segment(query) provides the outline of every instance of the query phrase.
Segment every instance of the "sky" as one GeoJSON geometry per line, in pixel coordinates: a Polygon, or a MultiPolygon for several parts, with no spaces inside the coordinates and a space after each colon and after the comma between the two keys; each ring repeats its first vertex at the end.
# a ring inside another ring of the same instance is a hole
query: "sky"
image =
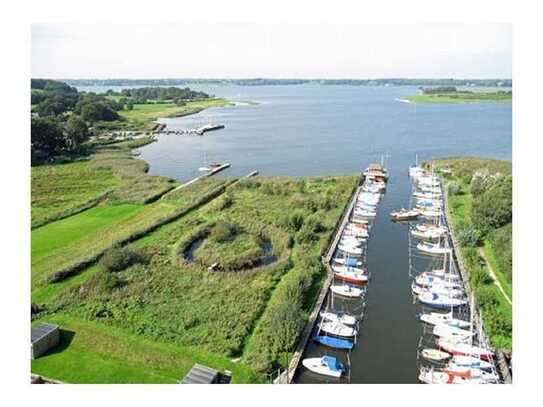
{"type": "Polygon", "coordinates": [[[510,24],[431,24],[393,25],[282,25],[258,24],[175,24],[145,25],[35,24],[31,26],[32,52],[32,77],[73,79],[78,78],[358,78],[512,78],[512,30],[510,24]]]}

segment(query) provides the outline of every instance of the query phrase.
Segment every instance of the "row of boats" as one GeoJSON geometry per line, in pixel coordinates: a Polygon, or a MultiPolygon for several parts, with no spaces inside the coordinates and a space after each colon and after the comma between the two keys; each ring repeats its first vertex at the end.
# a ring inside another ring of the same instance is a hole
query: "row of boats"
{"type": "Polygon", "coordinates": [[[432,384],[456,384],[499,383],[500,379],[495,366],[494,353],[482,339],[481,332],[476,332],[473,321],[473,302],[467,298],[462,278],[454,264],[452,247],[444,213],[444,205],[440,178],[418,166],[413,166],[408,170],[413,182],[413,212],[420,213],[410,220],[423,218],[422,222],[409,224],[410,241],[415,243],[410,244],[411,290],[415,299],[422,307],[420,321],[423,325],[423,336],[420,343],[419,352],[421,363],[418,377],[421,382],[432,384]],[[417,269],[413,266],[413,260],[417,260],[426,266],[417,269]]]}
{"type": "MultiPolygon", "coordinates": [[[[372,164],[364,171],[364,181],[357,193],[354,204],[348,216],[348,220],[341,233],[330,267],[335,276],[331,286],[326,309],[320,313],[316,329],[312,339],[319,345],[336,350],[349,352],[355,347],[363,312],[365,296],[369,279],[369,275],[366,265],[366,253],[372,222],[377,213],[377,207],[386,189],[386,183],[388,179],[388,172],[382,165],[372,164]],[[361,311],[354,315],[345,312],[334,308],[335,297],[349,300],[359,301],[358,307],[361,311]]],[[[302,365],[309,370],[320,375],[338,378],[347,373],[348,367],[335,356],[325,353],[318,357],[303,359],[302,365]]]]}

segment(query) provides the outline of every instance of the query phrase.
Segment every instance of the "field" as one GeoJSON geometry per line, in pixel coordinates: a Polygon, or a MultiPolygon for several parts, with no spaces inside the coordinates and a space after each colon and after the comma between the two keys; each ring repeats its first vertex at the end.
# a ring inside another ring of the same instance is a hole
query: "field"
{"type": "Polygon", "coordinates": [[[429,94],[418,94],[404,97],[403,99],[416,103],[452,104],[459,103],[487,103],[491,102],[508,103],[512,102],[512,94],[503,92],[465,92],[460,91],[456,92],[452,92],[429,94]]]}
{"type": "MultiPolygon", "coordinates": [[[[476,245],[465,243],[460,249],[462,257],[470,275],[470,282],[482,310],[485,329],[489,335],[492,343],[496,347],[510,351],[512,347],[512,306],[508,300],[512,298],[512,281],[507,276],[510,271],[504,269],[496,259],[505,254],[497,253],[490,238],[495,231],[482,236],[481,241],[476,245]],[[490,274],[492,269],[506,296],[502,292],[493,281],[490,274]],[[484,258],[480,255],[482,251],[484,258]]],[[[449,206],[448,210],[458,239],[461,230],[473,229],[474,221],[472,217],[473,196],[471,192],[471,184],[474,174],[481,173],[498,174],[502,176],[511,174],[511,162],[470,158],[459,158],[457,159],[437,160],[432,163],[438,171],[446,168],[446,175],[449,206]],[[450,185],[454,183],[461,188],[453,194],[450,190],[450,185]]],[[[508,241],[509,247],[512,241],[508,241]]]]}
{"type": "Polygon", "coordinates": [[[127,120],[128,127],[135,129],[144,129],[150,123],[162,117],[172,117],[183,116],[196,113],[210,107],[219,107],[228,105],[230,103],[225,99],[208,99],[210,100],[189,101],[183,106],[178,106],[173,103],[156,103],[134,104],[132,110],[123,110],[118,113],[127,120]]]}
{"type": "Polygon", "coordinates": [[[205,179],[189,187],[169,193],[154,203],[119,203],[106,201],[96,207],[36,229],[32,233],[32,299],[40,307],[32,319],[58,322],[62,328],[75,333],[72,341],[68,332],[63,346],[32,364],[33,372],[68,382],[140,382],[169,383],[177,381],[197,362],[232,371],[235,382],[265,382],[268,373],[285,363],[286,357],[292,350],[318,292],[324,274],[320,259],[336,223],[355,186],[356,177],[298,179],[282,178],[256,178],[237,182],[233,179],[205,179]],[[77,273],[52,284],[45,278],[67,265],[79,262],[91,253],[100,253],[144,225],[157,223],[155,228],[135,239],[127,240],[126,249],[138,254],[141,260],[115,273],[92,261],[77,273]],[[195,262],[186,257],[188,247],[198,239],[202,240],[195,262]],[[213,262],[221,263],[214,272],[206,269],[213,262]],[[164,222],[164,215],[175,213],[164,222]]]}

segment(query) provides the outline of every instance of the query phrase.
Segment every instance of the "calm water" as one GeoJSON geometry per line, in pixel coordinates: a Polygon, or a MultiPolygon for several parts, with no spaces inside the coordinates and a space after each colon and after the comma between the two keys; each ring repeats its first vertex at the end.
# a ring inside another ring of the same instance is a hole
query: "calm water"
{"type": "MultiPolygon", "coordinates": [[[[417,92],[416,87],[364,87],[303,85],[298,86],[241,87],[225,86],[196,88],[239,101],[250,100],[260,103],[255,106],[239,106],[211,109],[190,117],[160,120],[173,129],[190,128],[210,122],[225,123],[226,129],[208,133],[204,137],[190,136],[160,136],[160,140],[142,149],[142,158],[149,162],[153,174],[167,175],[183,182],[196,175],[206,156],[208,161],[228,161],[233,165],[223,175],[244,175],[256,169],[263,175],[316,175],[356,173],[383,154],[387,154],[387,166],[391,175],[387,192],[379,208],[368,249],[368,268],[373,275],[368,289],[367,304],[358,343],[351,355],[351,383],[417,383],[416,351],[421,329],[416,317],[418,309],[413,305],[409,287],[408,264],[408,237],[406,227],[389,222],[389,211],[409,205],[410,187],[407,171],[417,152],[421,160],[440,157],[473,155],[511,160],[511,104],[419,105],[403,103],[395,100],[417,92]]],[[[302,370],[297,382],[333,382],[302,370]]],[[[307,355],[321,355],[325,349],[311,345],[307,355]]],[[[345,354],[336,353],[341,359],[345,361],[345,354]]],[[[326,353],[335,354],[327,348],[326,353]]]]}

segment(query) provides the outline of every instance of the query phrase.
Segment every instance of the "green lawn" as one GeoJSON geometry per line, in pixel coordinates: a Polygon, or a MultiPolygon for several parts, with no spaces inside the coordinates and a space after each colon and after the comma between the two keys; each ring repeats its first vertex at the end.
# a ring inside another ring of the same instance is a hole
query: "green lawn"
{"type": "Polygon", "coordinates": [[[513,295],[512,286],[499,266],[496,260],[495,256],[495,252],[490,241],[485,239],[483,249],[486,257],[488,260],[495,274],[502,287],[511,300],[513,299],[513,295]]]}
{"type": "Polygon", "coordinates": [[[224,371],[229,369],[232,373],[233,383],[246,383],[263,380],[242,365],[234,363],[223,357],[205,352],[195,348],[183,347],[145,339],[116,328],[95,322],[78,319],[68,315],[58,315],[46,318],[46,322],[58,323],[62,327],[61,344],[48,354],[33,361],[31,367],[33,373],[71,383],[178,383],[196,362],[224,371]]]}
{"type": "Polygon", "coordinates": [[[48,224],[33,231],[31,235],[31,254],[33,263],[38,261],[43,257],[52,253],[82,239],[87,236],[93,234],[110,225],[121,221],[144,209],[144,205],[126,204],[121,205],[106,205],[92,208],[81,213],[59,221],[48,224]]]}

